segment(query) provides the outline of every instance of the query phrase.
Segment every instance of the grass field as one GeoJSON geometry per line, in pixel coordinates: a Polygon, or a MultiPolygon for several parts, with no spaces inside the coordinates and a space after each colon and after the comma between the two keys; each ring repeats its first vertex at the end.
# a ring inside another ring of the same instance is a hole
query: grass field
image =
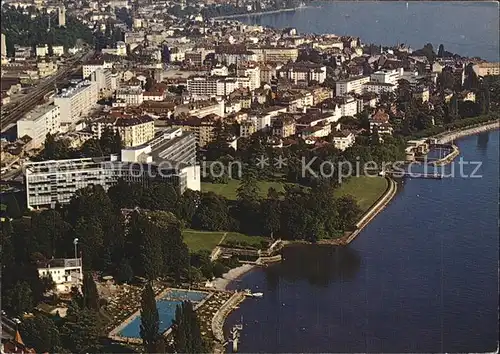
{"type": "Polygon", "coordinates": [[[225,238],[223,243],[232,243],[230,242],[238,243],[243,245],[247,245],[252,246],[258,248],[260,248],[262,242],[270,240],[266,238],[261,236],[250,236],[235,232],[229,232],[225,238]]]}
{"type": "Polygon", "coordinates": [[[350,178],[347,182],[343,183],[334,193],[338,197],[345,195],[351,195],[357,200],[359,205],[363,212],[367,211],[370,207],[385,191],[387,187],[387,180],[383,177],[374,177],[361,176],[350,178]]]}
{"type": "MultiPolygon", "coordinates": [[[[241,181],[232,179],[226,184],[201,183],[201,192],[213,192],[223,196],[230,200],[237,200],[237,190],[241,181]]],[[[260,197],[267,197],[268,189],[271,187],[275,188],[278,192],[282,192],[284,190],[282,182],[259,181],[258,186],[260,190],[260,197]]]]}
{"type": "Polygon", "coordinates": [[[190,252],[197,252],[201,250],[206,250],[211,251],[215,248],[222,238],[225,232],[196,231],[198,230],[187,229],[182,232],[184,241],[188,247],[190,252]]]}

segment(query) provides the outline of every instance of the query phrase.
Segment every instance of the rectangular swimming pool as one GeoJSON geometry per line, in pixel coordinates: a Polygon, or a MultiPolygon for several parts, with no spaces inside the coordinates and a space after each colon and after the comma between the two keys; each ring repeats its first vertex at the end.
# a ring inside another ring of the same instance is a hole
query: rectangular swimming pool
{"type": "MultiPolygon", "coordinates": [[[[161,334],[168,329],[172,324],[172,321],[175,317],[176,307],[184,301],[188,300],[196,304],[200,302],[210,294],[205,292],[176,289],[171,289],[160,299],[159,298],[156,302],[160,319],[159,328],[161,334]]],[[[132,338],[140,338],[140,330],[141,316],[139,314],[118,333],[118,336],[132,338]]]]}

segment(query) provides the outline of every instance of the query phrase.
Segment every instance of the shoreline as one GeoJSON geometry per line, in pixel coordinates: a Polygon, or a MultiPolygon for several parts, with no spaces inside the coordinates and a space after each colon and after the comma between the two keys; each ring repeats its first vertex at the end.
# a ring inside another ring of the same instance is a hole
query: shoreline
{"type": "Polygon", "coordinates": [[[250,13],[236,14],[224,16],[212,17],[211,19],[215,20],[219,20],[234,19],[244,17],[250,17],[259,16],[278,13],[291,12],[298,10],[309,8],[315,8],[312,6],[301,6],[303,7],[298,7],[283,9],[272,10],[268,11],[252,12],[250,13]]]}
{"type": "Polygon", "coordinates": [[[213,288],[217,290],[226,290],[227,286],[232,282],[237,280],[244,275],[254,269],[258,265],[250,264],[245,264],[229,270],[228,272],[223,274],[222,277],[216,278],[213,282],[213,288]]]}
{"type": "Polygon", "coordinates": [[[445,144],[457,139],[468,136],[477,134],[482,132],[499,129],[500,127],[500,120],[497,120],[493,122],[487,122],[483,124],[477,126],[467,127],[462,129],[449,131],[447,132],[441,133],[430,138],[437,139],[438,143],[445,144]]]}

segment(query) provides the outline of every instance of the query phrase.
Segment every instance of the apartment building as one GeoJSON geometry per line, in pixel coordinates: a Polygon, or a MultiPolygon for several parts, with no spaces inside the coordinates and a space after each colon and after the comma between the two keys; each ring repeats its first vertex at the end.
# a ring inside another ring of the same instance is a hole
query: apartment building
{"type": "Polygon", "coordinates": [[[90,60],[88,61],[82,65],[82,74],[84,79],[88,78],[92,73],[98,69],[112,69],[113,67],[113,63],[111,62],[107,62],[103,60],[90,60]]]}
{"type": "Polygon", "coordinates": [[[279,137],[284,138],[295,135],[296,131],[295,119],[286,115],[281,115],[273,119],[272,124],[272,134],[279,137]]]}
{"type": "Polygon", "coordinates": [[[291,63],[285,65],[276,71],[279,78],[284,78],[291,81],[295,84],[302,82],[308,84],[313,81],[320,84],[324,82],[326,78],[326,66],[319,64],[312,63],[308,62],[297,62],[291,63]]]}
{"type": "Polygon", "coordinates": [[[342,151],[346,150],[349,147],[353,145],[355,141],[355,137],[353,133],[347,130],[344,130],[340,131],[333,131],[331,134],[334,147],[342,151]]]}
{"type": "Polygon", "coordinates": [[[154,138],[155,132],[154,119],[146,115],[141,116],[123,115],[117,117],[111,116],[102,118],[91,123],[91,130],[96,138],[100,138],[105,129],[110,129],[115,132],[118,132],[121,138],[123,146],[128,147],[135,147],[146,143],[150,141],[154,138]]]}
{"type": "Polygon", "coordinates": [[[258,61],[266,63],[286,63],[290,61],[296,61],[298,57],[299,51],[297,48],[289,47],[275,47],[270,46],[266,47],[255,47],[249,48],[258,56],[258,61]]]}
{"type": "Polygon", "coordinates": [[[97,83],[98,87],[98,99],[107,98],[111,97],[117,89],[119,80],[118,78],[118,74],[111,71],[111,69],[103,69],[99,68],[90,74],[90,80],[97,83]]]}
{"type": "Polygon", "coordinates": [[[370,81],[376,83],[391,84],[397,86],[399,80],[403,78],[404,73],[404,69],[402,68],[397,68],[399,69],[387,70],[388,69],[380,70],[375,72],[370,75],[370,81]]]}
{"type": "Polygon", "coordinates": [[[44,57],[48,55],[49,53],[49,49],[47,44],[46,44],[42,46],[36,46],[35,48],[35,52],[37,57],[44,57]]]}
{"type": "Polygon", "coordinates": [[[19,139],[27,135],[32,139],[32,146],[36,148],[42,146],[48,133],[53,134],[57,133],[60,128],[60,111],[58,106],[54,105],[38,106],[29,112],[26,116],[17,121],[17,135],[19,139]]]}
{"type": "Polygon", "coordinates": [[[500,63],[498,62],[490,62],[488,63],[480,63],[473,65],[473,69],[477,76],[496,76],[500,75],[500,63]]]}
{"type": "Polygon", "coordinates": [[[81,118],[87,115],[92,110],[98,99],[98,86],[96,82],[86,81],[82,81],[69,89],[63,89],[62,93],[54,97],[54,104],[59,107],[60,111],[61,124],[72,124],[77,122],[81,118]]]}
{"type": "Polygon", "coordinates": [[[240,137],[246,138],[249,137],[257,131],[256,123],[257,122],[248,120],[246,121],[241,122],[240,127],[240,137]]]}
{"type": "Polygon", "coordinates": [[[343,96],[347,94],[352,92],[358,94],[362,94],[364,90],[364,84],[370,82],[370,76],[362,76],[360,77],[354,77],[342,80],[337,81],[335,84],[335,88],[336,96],[343,96]]]}
{"type": "Polygon", "coordinates": [[[219,116],[210,115],[202,118],[198,118],[193,116],[183,119],[176,120],[173,124],[176,127],[181,127],[185,131],[192,132],[194,135],[197,146],[198,146],[203,148],[215,139],[215,126],[219,116]]]}
{"type": "Polygon", "coordinates": [[[224,117],[225,113],[225,101],[218,99],[209,100],[197,101],[175,106],[174,113],[177,116],[184,114],[188,116],[195,116],[199,118],[202,118],[209,115],[216,115],[220,117],[224,117]]]}
{"type": "MultiPolygon", "coordinates": [[[[216,76],[209,77],[203,76],[201,77],[194,77],[187,80],[187,88],[189,93],[195,98],[207,98],[219,96],[220,97],[225,96],[240,88],[249,88],[252,84],[250,77],[214,77],[216,76]]],[[[257,79],[254,78],[253,84],[255,85],[257,79]]]]}
{"type": "Polygon", "coordinates": [[[121,87],[116,90],[116,101],[122,103],[126,106],[138,106],[143,103],[144,99],[143,91],[141,87],[131,87],[125,86],[127,87],[121,87]]]}
{"type": "Polygon", "coordinates": [[[363,91],[366,92],[371,92],[379,95],[385,93],[394,92],[397,86],[395,84],[379,82],[369,82],[363,85],[363,91]]]}
{"type": "Polygon", "coordinates": [[[240,62],[257,61],[258,57],[256,53],[247,49],[246,47],[242,46],[221,45],[215,48],[215,57],[219,63],[222,63],[226,65],[230,65],[232,64],[236,65],[240,62]]]}
{"type": "Polygon", "coordinates": [[[239,76],[248,77],[250,82],[249,81],[249,86],[248,86],[251,91],[253,91],[261,86],[261,75],[260,68],[257,64],[253,63],[246,63],[241,65],[240,65],[237,70],[237,75],[239,76]]]}

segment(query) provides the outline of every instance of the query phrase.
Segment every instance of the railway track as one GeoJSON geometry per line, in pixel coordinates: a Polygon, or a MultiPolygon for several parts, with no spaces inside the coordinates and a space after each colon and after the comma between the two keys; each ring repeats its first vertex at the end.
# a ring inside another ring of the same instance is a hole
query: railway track
{"type": "Polygon", "coordinates": [[[85,60],[93,54],[93,50],[87,52],[68,63],[66,67],[61,70],[55,75],[37,87],[19,102],[5,112],[2,112],[0,123],[1,132],[3,133],[7,130],[27,113],[38,105],[43,102],[44,96],[54,90],[54,84],[68,77],[76,71],[80,69],[79,61],[85,60]]]}

